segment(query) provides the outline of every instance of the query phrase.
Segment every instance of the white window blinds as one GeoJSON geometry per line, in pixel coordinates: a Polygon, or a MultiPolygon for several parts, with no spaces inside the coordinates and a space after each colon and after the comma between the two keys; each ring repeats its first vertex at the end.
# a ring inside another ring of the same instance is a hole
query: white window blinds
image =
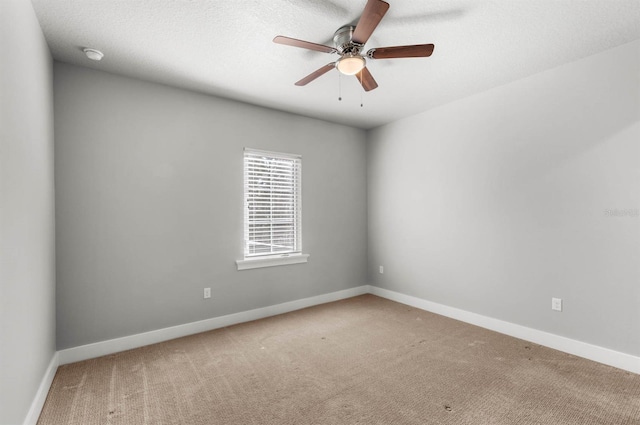
{"type": "Polygon", "coordinates": [[[245,258],[263,256],[301,253],[301,156],[295,155],[262,151],[245,148],[244,155],[244,225],[245,241],[244,254],[245,258]]]}

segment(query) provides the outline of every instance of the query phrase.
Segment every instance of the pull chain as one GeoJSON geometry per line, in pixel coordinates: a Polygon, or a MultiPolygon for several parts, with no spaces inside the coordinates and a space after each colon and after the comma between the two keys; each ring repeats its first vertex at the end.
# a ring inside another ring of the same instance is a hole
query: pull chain
{"type": "MultiPolygon", "coordinates": [[[[339,95],[338,100],[342,102],[341,88],[342,74],[338,72],[338,77],[339,95]]],[[[364,87],[361,88],[363,89],[360,93],[360,102],[361,100],[360,106],[363,107],[363,95],[364,87]]],[[[362,73],[361,72],[359,76],[360,78],[360,83],[362,87],[363,81],[362,73]]]]}
{"type": "MultiPolygon", "coordinates": [[[[361,105],[360,103],[361,109],[363,106],[363,97],[364,87],[362,87],[362,90],[361,92],[360,90],[361,105]]],[[[362,80],[363,82],[362,74],[362,70],[360,73],[360,79],[361,87],[362,85],[362,80]]]]}

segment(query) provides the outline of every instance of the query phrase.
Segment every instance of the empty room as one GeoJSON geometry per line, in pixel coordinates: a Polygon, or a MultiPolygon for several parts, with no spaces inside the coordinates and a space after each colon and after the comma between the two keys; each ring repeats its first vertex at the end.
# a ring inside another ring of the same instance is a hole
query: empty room
{"type": "Polygon", "coordinates": [[[207,424],[217,425],[392,424],[465,425],[640,425],[640,2],[636,0],[224,0],[0,0],[0,425],[207,424]]]}

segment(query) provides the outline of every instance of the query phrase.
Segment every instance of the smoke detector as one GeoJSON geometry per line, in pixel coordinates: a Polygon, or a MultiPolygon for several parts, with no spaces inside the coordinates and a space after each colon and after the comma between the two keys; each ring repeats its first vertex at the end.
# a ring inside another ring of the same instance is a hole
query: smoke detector
{"type": "Polygon", "coordinates": [[[104,54],[101,52],[95,49],[88,48],[84,48],[83,51],[87,57],[91,60],[95,61],[99,61],[103,58],[104,54]]]}

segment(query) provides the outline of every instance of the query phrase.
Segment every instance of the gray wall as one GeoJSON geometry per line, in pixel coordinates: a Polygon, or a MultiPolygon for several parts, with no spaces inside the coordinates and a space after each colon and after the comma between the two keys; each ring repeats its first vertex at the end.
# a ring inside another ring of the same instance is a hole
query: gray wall
{"type": "Polygon", "coordinates": [[[23,0],[1,0],[0,5],[0,285],[0,424],[17,424],[23,422],[47,368],[55,353],[54,189],[53,184],[53,131],[52,60],[30,2],[23,0]]]}
{"type": "Polygon", "coordinates": [[[634,42],[584,59],[373,130],[369,135],[368,157],[369,273],[371,284],[447,305],[635,355],[640,355],[640,218],[636,215],[640,205],[640,42],[634,42]],[[550,310],[551,297],[563,297],[565,310],[561,314],[550,310]],[[378,265],[385,265],[385,274],[377,273],[378,265]],[[607,209],[622,216],[607,216],[607,209]]]}
{"type": "Polygon", "coordinates": [[[58,350],[322,294],[366,284],[366,151],[364,131],[204,95],[55,62],[54,71],[56,158],[57,294],[58,350]],[[237,271],[235,263],[243,254],[243,150],[243,146],[303,155],[303,250],[311,256],[306,264],[237,271]],[[212,287],[213,299],[203,300],[203,287],[212,287]]]}

